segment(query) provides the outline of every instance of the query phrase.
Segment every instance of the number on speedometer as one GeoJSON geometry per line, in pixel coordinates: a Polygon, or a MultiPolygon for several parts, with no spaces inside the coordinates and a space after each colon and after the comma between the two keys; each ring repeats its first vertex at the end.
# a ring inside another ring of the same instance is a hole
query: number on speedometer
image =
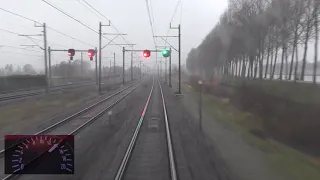
{"type": "Polygon", "coordinates": [[[74,137],[69,135],[6,135],[5,138],[5,173],[8,174],[74,174],[74,137]]]}

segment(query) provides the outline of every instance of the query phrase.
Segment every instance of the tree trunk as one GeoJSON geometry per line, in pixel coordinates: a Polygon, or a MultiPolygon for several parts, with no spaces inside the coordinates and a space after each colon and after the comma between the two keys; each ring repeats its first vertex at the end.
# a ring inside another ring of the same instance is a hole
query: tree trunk
{"type": "Polygon", "coordinates": [[[267,58],[265,72],[264,78],[267,78],[268,69],[269,65],[270,52],[271,46],[271,42],[269,42],[267,54],[267,58]]]}
{"type": "Polygon", "coordinates": [[[245,77],[246,71],[246,67],[247,69],[246,64],[246,58],[244,54],[243,57],[242,70],[241,68],[242,71],[241,76],[244,77],[245,77]]]}
{"type": "Polygon", "coordinates": [[[250,55],[249,57],[248,55],[247,59],[248,63],[247,61],[247,67],[246,74],[247,72],[247,77],[249,80],[251,73],[250,75],[251,69],[250,55]]]}
{"type": "Polygon", "coordinates": [[[298,5],[297,9],[298,13],[297,20],[295,23],[295,28],[294,39],[293,46],[292,57],[290,65],[289,80],[291,80],[293,64],[294,58],[296,53],[295,71],[294,72],[294,82],[296,82],[297,76],[298,62],[299,58],[298,53],[298,40],[299,36],[298,34],[299,26],[301,19],[301,11],[300,13],[301,6],[303,2],[304,1],[299,1],[297,5],[298,5]]]}
{"type": "Polygon", "coordinates": [[[285,53],[286,49],[285,46],[285,42],[282,46],[282,55],[281,60],[280,71],[280,75],[279,79],[282,80],[283,69],[283,65],[286,51],[285,53]]]}
{"type": "Polygon", "coordinates": [[[307,26],[305,39],[304,46],[304,52],[302,64],[301,74],[300,78],[303,82],[304,79],[305,73],[306,60],[307,56],[308,44],[310,32],[310,24],[311,20],[309,18],[307,21],[307,26]]]}
{"type": "Polygon", "coordinates": [[[235,63],[235,76],[238,76],[238,67],[239,59],[238,57],[235,63]]]}
{"type": "Polygon", "coordinates": [[[232,76],[235,76],[236,69],[235,68],[235,59],[232,63],[232,76]]]}
{"type": "Polygon", "coordinates": [[[254,72],[254,61],[251,61],[250,64],[250,78],[253,78],[254,72]]]}
{"type": "Polygon", "coordinates": [[[259,58],[258,55],[254,62],[254,78],[255,80],[257,76],[258,64],[259,58]]]}
{"type": "Polygon", "coordinates": [[[238,58],[235,63],[235,70],[234,75],[237,76],[238,74],[238,58]]]}
{"type": "Polygon", "coordinates": [[[289,76],[289,80],[291,80],[292,72],[293,68],[293,64],[295,55],[295,52],[297,48],[298,31],[298,27],[296,27],[294,38],[293,47],[292,55],[290,65],[289,76]]]}
{"type": "Polygon", "coordinates": [[[285,76],[286,74],[285,79],[288,80],[288,51],[286,47],[285,56],[285,76]]]}
{"type": "Polygon", "coordinates": [[[250,75],[251,69],[251,63],[249,58],[248,64],[247,77],[249,80],[251,73],[250,75]]]}
{"type": "Polygon", "coordinates": [[[273,47],[274,49],[274,43],[272,40],[271,51],[271,55],[270,66],[269,75],[270,81],[272,78],[273,66],[274,52],[273,47]]]}
{"type": "Polygon", "coordinates": [[[274,77],[276,67],[278,54],[279,45],[277,43],[276,45],[275,57],[274,61],[272,73],[271,75],[271,79],[275,78],[274,77]]]}
{"type": "Polygon", "coordinates": [[[263,78],[263,61],[262,57],[259,61],[259,79],[262,80],[263,78]]]}
{"type": "Polygon", "coordinates": [[[254,66],[253,68],[254,63],[253,65],[254,61],[254,58],[251,54],[249,58],[250,66],[250,77],[253,78],[253,70],[254,66]]]}
{"type": "Polygon", "coordinates": [[[231,61],[231,75],[234,76],[235,68],[234,69],[235,65],[234,61],[235,60],[231,61]]]}
{"type": "Polygon", "coordinates": [[[314,0],[315,4],[314,11],[314,20],[315,36],[315,44],[314,48],[315,53],[314,57],[313,72],[313,83],[316,84],[317,76],[317,66],[318,50],[318,14],[317,16],[318,12],[319,4],[319,0],[314,0]]]}
{"type": "Polygon", "coordinates": [[[240,57],[239,59],[239,63],[238,74],[239,78],[241,76],[242,66],[243,61],[240,57]]]}
{"type": "Polygon", "coordinates": [[[295,52],[296,50],[295,54],[296,52],[296,59],[295,66],[294,81],[296,82],[298,76],[297,72],[298,74],[297,70],[298,72],[298,67],[299,63],[298,65],[299,58],[298,53],[298,46],[296,46],[295,52]]]}
{"type": "Polygon", "coordinates": [[[263,76],[263,64],[264,50],[265,52],[264,47],[264,39],[261,43],[261,48],[259,62],[258,60],[259,66],[259,79],[262,80],[263,76]]]}

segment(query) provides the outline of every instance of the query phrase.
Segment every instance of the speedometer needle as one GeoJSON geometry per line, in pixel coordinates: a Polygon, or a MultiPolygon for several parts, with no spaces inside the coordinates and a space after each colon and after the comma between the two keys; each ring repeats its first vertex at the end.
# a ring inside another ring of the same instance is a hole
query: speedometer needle
{"type": "Polygon", "coordinates": [[[60,143],[62,143],[67,136],[59,140],[59,142],[53,145],[48,151],[50,154],[52,152],[57,148],[60,143]]]}
{"type": "Polygon", "coordinates": [[[53,145],[48,151],[50,154],[52,152],[58,147],[59,143],[57,143],[53,145]]]}

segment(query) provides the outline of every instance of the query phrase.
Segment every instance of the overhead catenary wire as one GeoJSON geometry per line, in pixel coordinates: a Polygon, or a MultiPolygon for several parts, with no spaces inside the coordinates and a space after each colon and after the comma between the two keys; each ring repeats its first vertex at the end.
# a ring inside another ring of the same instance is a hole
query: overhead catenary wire
{"type": "MultiPolygon", "coordinates": [[[[128,44],[132,44],[132,43],[125,39],[125,38],[121,33],[110,20],[109,18],[108,18],[93,6],[85,0],[81,0],[85,3],[86,4],[97,13],[107,20],[108,21],[110,22],[111,27],[113,27],[122,39],[128,44]]],[[[109,43],[114,41],[111,40],[110,41],[108,44],[111,44],[109,43]]],[[[139,58],[133,57],[134,59],[138,59],[139,58]]],[[[125,52],[128,54],[129,54],[129,52],[125,52]]],[[[129,47],[133,48],[132,46],[129,47]]],[[[79,1],[81,1],[79,0],[77,0],[79,1]]]]}
{"type": "Polygon", "coordinates": [[[85,0],[81,0],[85,3],[96,12],[110,22],[110,25],[116,30],[119,35],[120,33],[120,36],[126,43],[131,44],[130,42],[125,39],[123,35],[122,36],[120,32],[110,20],[109,18],[108,18],[94,7],[85,0]]]}
{"type": "Polygon", "coordinates": [[[9,25],[12,26],[21,27],[27,29],[34,29],[34,26],[27,26],[23,25],[10,22],[6,21],[0,21],[0,23],[4,23],[9,25]]]}
{"type": "MultiPolygon", "coordinates": [[[[174,10],[173,14],[171,18],[170,23],[171,24],[177,12],[179,5],[182,4],[182,0],[178,0],[174,10]]],[[[180,23],[181,25],[182,13],[182,7],[181,5],[181,10],[180,23]]],[[[166,36],[168,36],[171,29],[172,28],[168,28],[168,30],[166,36]]],[[[168,39],[167,38],[169,37],[166,37],[165,40],[165,47],[167,45],[167,41],[168,39]]]]}
{"type": "MultiPolygon", "coordinates": [[[[0,28],[0,31],[2,31],[12,34],[18,35],[18,36],[22,34],[15,32],[7,30],[0,28]]],[[[33,40],[44,41],[42,40],[31,37],[27,36],[23,36],[29,38],[31,40],[33,40]]],[[[49,42],[52,44],[54,44],[58,46],[65,47],[67,46],[59,45],[60,44],[49,42]]],[[[34,44],[39,45],[37,43],[34,44]]]]}
{"type": "Polygon", "coordinates": [[[146,0],[147,11],[148,13],[149,21],[151,28],[153,41],[156,49],[155,35],[153,26],[152,19],[150,12],[150,8],[148,0],[146,0]]]}
{"type": "Polygon", "coordinates": [[[55,9],[64,14],[75,21],[79,23],[83,26],[96,33],[97,33],[99,32],[95,30],[90,27],[79,20],[74,18],[74,17],[70,15],[61,9],[56,6],[45,0],[41,0],[44,2],[55,9]]]}
{"type": "Polygon", "coordinates": [[[14,51],[4,51],[0,49],[0,52],[3,53],[9,53],[13,55],[17,54],[20,55],[35,56],[39,57],[43,57],[43,55],[29,54],[21,53],[14,51]]]}
{"type": "Polygon", "coordinates": [[[85,44],[89,46],[93,47],[95,46],[91,44],[80,40],[73,37],[64,33],[52,28],[53,27],[48,27],[47,25],[47,28],[51,30],[64,36],[69,37],[69,38],[79,42],[83,44],[85,44]]]}
{"type": "Polygon", "coordinates": [[[99,18],[100,18],[102,17],[98,15],[100,14],[98,14],[94,11],[86,6],[81,0],[77,0],[80,4],[94,14],[99,18]]]}
{"type": "MultiPolygon", "coordinates": [[[[40,22],[30,18],[24,16],[8,10],[1,8],[0,9],[1,10],[11,14],[19,17],[24,19],[35,23],[42,24],[40,22]]],[[[85,44],[92,46],[92,45],[83,41],[82,41],[55,29],[49,26],[47,26],[47,28],[52,30],[55,32],[65,36],[82,43],[85,44]]],[[[76,21],[78,22],[79,21],[70,15],[69,15],[65,12],[60,9],[61,8],[56,7],[48,2],[49,1],[42,0],[46,3],[52,7],[53,7],[64,14],[76,21]]],[[[98,11],[92,6],[88,3],[89,2],[83,1],[87,4],[91,6],[92,9],[93,7],[95,11],[99,12],[104,18],[109,19],[106,17],[98,11]]],[[[2,29],[0,30],[5,31],[7,31],[6,32],[18,35],[21,35],[18,33],[14,33],[14,32],[2,29]]],[[[110,23],[115,30],[119,33],[120,33],[118,29],[116,28],[112,22],[110,22],[110,23]]],[[[53,42],[48,41],[49,43],[54,44],[61,47],[67,47],[56,43],[51,43],[53,42]]],[[[119,35],[127,42],[125,43],[132,44],[126,40],[122,35],[119,35]]],[[[85,26],[85,27],[88,25],[86,25],[80,21],[79,22],[79,23],[85,26]]],[[[92,32],[98,33],[98,32],[89,27],[89,29],[91,29],[94,31],[92,32]]],[[[104,36],[101,36],[104,38],[108,40],[110,40],[110,39],[104,36]]],[[[40,39],[37,39],[29,37],[29,38],[34,40],[38,40],[40,39]]],[[[117,44],[119,47],[123,47],[120,45],[115,43],[116,46],[117,44]]],[[[39,40],[41,41],[43,41],[43,40],[39,40]]],[[[110,42],[112,42],[114,43],[113,41],[110,42]]]]}
{"type": "MultiPolygon", "coordinates": [[[[70,15],[65,12],[59,8],[53,5],[47,1],[43,0],[44,2],[52,7],[66,15],[79,23],[93,31],[93,32],[98,33],[98,32],[94,30],[80,21],[74,18],[70,15]]],[[[35,23],[42,24],[40,22],[30,18],[24,16],[8,10],[1,8],[0,9],[1,10],[11,14],[19,17],[24,19],[35,23]]],[[[55,29],[49,26],[46,27],[49,29],[50,29],[55,32],[65,36],[82,43],[93,47],[94,46],[90,44],[75,38],[62,32],[55,29]]],[[[108,20],[110,20],[91,5],[88,2],[84,1],[85,3],[95,10],[95,11],[108,20]]],[[[120,47],[122,47],[122,46],[117,44],[108,38],[104,36],[101,36],[104,38],[112,42],[120,47]]],[[[110,22],[110,23],[115,30],[120,34],[119,30],[116,28],[112,22],[110,22]]],[[[21,35],[18,33],[14,33],[14,32],[2,29],[1,30],[14,34],[19,35],[21,35]]],[[[68,47],[54,43],[48,41],[49,43],[54,44],[61,47],[65,47],[68,48],[68,47]]],[[[126,43],[131,44],[131,43],[126,40],[122,35],[120,35],[126,43]]],[[[40,40],[38,39],[37,39],[29,37],[31,39],[36,40],[40,40]]]]}
{"type": "Polygon", "coordinates": [[[180,25],[182,21],[182,8],[183,4],[182,6],[182,1],[180,0],[180,25]]]}
{"type": "MultiPolygon", "coordinates": [[[[157,45],[155,37],[154,27],[153,25],[154,23],[153,14],[152,10],[150,13],[150,6],[148,2],[148,0],[146,0],[147,11],[148,13],[149,21],[151,28],[152,35],[153,41],[155,48],[156,49],[157,49],[157,45]]],[[[157,55],[158,55],[156,52],[156,61],[157,59],[157,55]]],[[[150,2],[151,4],[151,1],[150,2]]]]}
{"type": "MultiPolygon", "coordinates": [[[[54,43],[51,41],[46,41],[49,43],[60,47],[69,48],[66,46],[62,45],[55,43],[54,43]]],[[[31,39],[30,40],[42,41],[43,43],[43,39],[38,39],[31,37],[27,36],[27,38],[31,39]]],[[[35,41],[31,41],[33,42],[35,41]]],[[[35,44],[37,44],[36,42],[35,44]]]]}
{"type": "MultiPolygon", "coordinates": [[[[152,2],[153,1],[149,0],[150,1],[149,5],[150,4],[151,15],[153,24],[155,29],[156,29],[155,24],[153,10],[152,2]]],[[[156,35],[156,30],[155,33],[156,35]]]]}
{"type": "Polygon", "coordinates": [[[28,51],[35,52],[43,53],[43,52],[35,50],[23,48],[22,47],[18,47],[7,45],[0,45],[0,49],[3,47],[5,47],[17,49],[28,51]]]}
{"type": "MultiPolygon", "coordinates": [[[[70,15],[61,9],[49,2],[45,0],[41,0],[44,2],[55,9],[67,16],[75,21],[79,23],[90,30],[98,34],[99,34],[99,32],[93,29],[79,20],[70,15]]],[[[118,45],[118,46],[122,47],[122,46],[116,43],[112,40],[104,36],[101,36],[104,38],[114,43],[114,45],[118,45]]]]}
{"type": "MultiPolygon", "coordinates": [[[[8,13],[19,17],[27,20],[33,22],[40,24],[43,24],[41,23],[40,22],[24,16],[8,10],[4,9],[0,7],[0,10],[4,11],[8,13]]],[[[70,38],[77,41],[82,43],[85,44],[92,46],[91,44],[85,42],[75,38],[69,35],[67,35],[67,34],[57,30],[49,26],[47,26],[47,28],[55,32],[70,38]]]]}
{"type": "Polygon", "coordinates": [[[17,35],[19,35],[21,34],[11,31],[0,28],[0,30],[5,32],[17,35]]]}
{"type": "Polygon", "coordinates": [[[178,1],[175,7],[174,12],[171,18],[170,22],[171,24],[177,12],[178,8],[181,3],[181,0],[178,0],[178,1]]]}
{"type": "Polygon", "coordinates": [[[0,10],[4,11],[11,14],[15,15],[22,18],[33,22],[36,23],[43,24],[39,22],[29,18],[21,15],[8,10],[4,9],[0,7],[0,10]]]}

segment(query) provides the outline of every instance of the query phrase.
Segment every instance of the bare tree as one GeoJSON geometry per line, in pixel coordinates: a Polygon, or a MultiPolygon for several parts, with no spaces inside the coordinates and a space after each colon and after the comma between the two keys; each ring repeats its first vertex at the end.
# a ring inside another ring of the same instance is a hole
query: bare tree
{"type": "Polygon", "coordinates": [[[305,72],[306,62],[307,56],[308,44],[312,28],[312,15],[311,0],[305,0],[307,4],[306,6],[305,21],[305,26],[306,28],[304,38],[304,51],[302,63],[302,66],[300,78],[302,80],[304,80],[305,72]]]}
{"type": "Polygon", "coordinates": [[[313,16],[314,22],[315,38],[314,49],[315,53],[314,57],[313,72],[313,81],[314,85],[316,83],[317,71],[317,66],[318,50],[318,18],[319,14],[318,13],[320,2],[319,0],[314,0],[314,5],[313,16]]]}
{"type": "Polygon", "coordinates": [[[13,73],[13,69],[14,69],[12,64],[7,64],[4,69],[6,75],[12,75],[13,73]]]}
{"type": "Polygon", "coordinates": [[[36,73],[36,72],[32,65],[31,64],[27,64],[23,66],[23,73],[29,75],[35,75],[36,73]]]}
{"type": "Polygon", "coordinates": [[[230,1],[228,8],[221,16],[220,20],[199,46],[191,51],[188,56],[187,63],[187,68],[192,72],[196,72],[203,71],[207,78],[211,77],[214,69],[217,72],[221,72],[227,75],[247,77],[248,78],[268,78],[273,79],[276,73],[280,75],[281,81],[284,74],[289,75],[287,79],[291,80],[293,72],[297,76],[298,71],[297,67],[301,68],[300,80],[304,78],[307,58],[308,43],[312,40],[315,40],[315,57],[313,65],[315,79],[316,75],[317,65],[318,30],[319,0],[239,0],[237,1],[230,1]],[[298,49],[302,44],[304,49],[302,62],[302,66],[298,66],[299,62],[298,49]]]}

